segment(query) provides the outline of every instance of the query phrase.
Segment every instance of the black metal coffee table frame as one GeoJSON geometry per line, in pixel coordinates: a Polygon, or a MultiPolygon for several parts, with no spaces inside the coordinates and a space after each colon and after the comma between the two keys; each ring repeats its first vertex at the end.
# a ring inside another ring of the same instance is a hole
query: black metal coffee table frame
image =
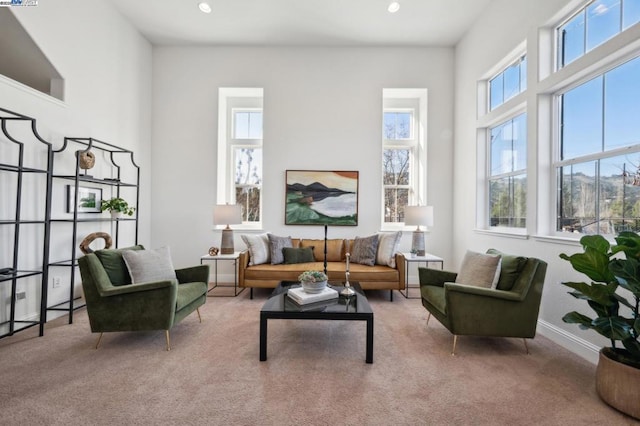
{"type": "MultiPolygon", "coordinates": [[[[373,363],[373,335],[374,317],[373,312],[365,296],[358,283],[350,283],[356,292],[356,295],[352,297],[355,302],[357,307],[356,312],[340,311],[336,309],[300,311],[284,308],[294,306],[292,301],[288,300],[287,289],[299,283],[291,282],[282,282],[274,291],[263,307],[260,313],[260,361],[267,361],[267,323],[269,319],[290,319],[313,320],[336,320],[359,321],[366,321],[366,363],[373,363]]],[[[339,291],[344,287],[332,283],[332,287],[339,291]]],[[[348,301],[344,296],[340,296],[340,300],[344,302],[348,301]]]]}

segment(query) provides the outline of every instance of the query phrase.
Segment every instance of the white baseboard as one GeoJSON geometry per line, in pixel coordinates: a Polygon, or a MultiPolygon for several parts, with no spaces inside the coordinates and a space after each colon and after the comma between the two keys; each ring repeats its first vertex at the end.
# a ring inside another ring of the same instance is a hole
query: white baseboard
{"type": "Polygon", "coordinates": [[[599,355],[600,347],[593,344],[547,322],[542,320],[538,320],[538,332],[556,343],[580,356],[593,364],[597,364],[599,355]]]}

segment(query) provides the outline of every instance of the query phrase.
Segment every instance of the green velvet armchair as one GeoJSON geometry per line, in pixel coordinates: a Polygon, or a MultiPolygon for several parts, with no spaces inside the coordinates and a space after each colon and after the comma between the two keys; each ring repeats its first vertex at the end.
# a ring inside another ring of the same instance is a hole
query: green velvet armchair
{"type": "Polygon", "coordinates": [[[513,256],[502,254],[502,269],[496,289],[485,288],[454,282],[457,274],[452,272],[419,267],[419,276],[422,304],[428,311],[427,325],[432,314],[454,335],[452,355],[455,355],[457,336],[462,335],[508,337],[523,338],[525,349],[529,354],[526,339],[535,337],[538,316],[547,264],[539,259],[513,256]]]}
{"type": "MultiPolygon", "coordinates": [[[[198,308],[206,302],[209,276],[209,265],[201,265],[175,271],[177,279],[172,279],[132,284],[127,267],[122,257],[122,251],[126,249],[100,250],[86,255],[78,259],[85,299],[92,332],[100,334],[95,346],[97,350],[104,332],[156,330],[165,330],[166,349],[171,350],[169,330],[176,324],[195,310],[202,322],[198,308]]],[[[143,246],[135,246],[127,249],[142,250],[143,246]]]]}

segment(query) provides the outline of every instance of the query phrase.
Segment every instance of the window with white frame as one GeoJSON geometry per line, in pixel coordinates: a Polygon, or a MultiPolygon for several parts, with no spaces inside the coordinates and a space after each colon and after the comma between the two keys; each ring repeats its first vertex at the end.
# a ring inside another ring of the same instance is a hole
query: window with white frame
{"type": "Polygon", "coordinates": [[[404,208],[408,205],[426,205],[426,142],[425,138],[426,120],[426,89],[383,89],[383,119],[382,180],[383,194],[382,198],[383,220],[383,228],[389,228],[400,227],[404,225],[404,208]]]}
{"type": "Polygon", "coordinates": [[[518,94],[526,90],[526,63],[527,65],[526,55],[523,55],[514,62],[501,71],[495,76],[489,80],[489,110],[493,110],[518,94]]]}
{"type": "Polygon", "coordinates": [[[218,204],[226,203],[237,204],[241,206],[243,224],[259,226],[261,222],[262,186],[263,120],[263,105],[262,89],[248,88],[221,88],[219,99],[218,163],[218,204]]]}
{"type": "Polygon", "coordinates": [[[640,22],[640,0],[598,0],[590,2],[557,28],[557,36],[558,68],[562,68],[636,23],[640,22]]]}
{"type": "Polygon", "coordinates": [[[527,185],[526,161],[527,141],[526,114],[522,113],[489,129],[488,133],[489,137],[488,173],[489,227],[526,228],[526,207],[527,185]]]}
{"type": "Polygon", "coordinates": [[[557,95],[558,103],[559,142],[555,163],[558,190],[556,231],[586,234],[614,234],[625,230],[640,231],[640,119],[640,56],[605,72],[600,74],[588,81],[557,95]]]}

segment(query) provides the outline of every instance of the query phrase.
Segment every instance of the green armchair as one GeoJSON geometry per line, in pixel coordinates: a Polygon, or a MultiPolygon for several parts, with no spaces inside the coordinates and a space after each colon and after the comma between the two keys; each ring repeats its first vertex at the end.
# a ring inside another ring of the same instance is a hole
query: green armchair
{"type": "Polygon", "coordinates": [[[201,265],[175,271],[177,279],[172,279],[132,284],[127,267],[122,257],[122,251],[127,249],[142,250],[143,246],[135,246],[126,249],[100,250],[86,255],[78,259],[86,305],[92,332],[100,334],[95,346],[97,350],[104,332],[156,330],[165,330],[166,350],[171,350],[169,330],[176,324],[195,310],[202,322],[198,308],[206,302],[209,276],[209,265],[201,265]]]}
{"type": "MultiPolygon", "coordinates": [[[[454,335],[452,355],[455,355],[457,339],[459,335],[510,337],[523,338],[525,349],[529,354],[526,339],[535,337],[539,308],[547,265],[544,261],[534,258],[519,257],[502,254],[502,269],[496,289],[485,288],[454,282],[458,274],[452,272],[419,267],[419,279],[422,303],[429,313],[427,323],[432,315],[454,335]]],[[[499,253],[491,250],[490,253],[499,253]]]]}

